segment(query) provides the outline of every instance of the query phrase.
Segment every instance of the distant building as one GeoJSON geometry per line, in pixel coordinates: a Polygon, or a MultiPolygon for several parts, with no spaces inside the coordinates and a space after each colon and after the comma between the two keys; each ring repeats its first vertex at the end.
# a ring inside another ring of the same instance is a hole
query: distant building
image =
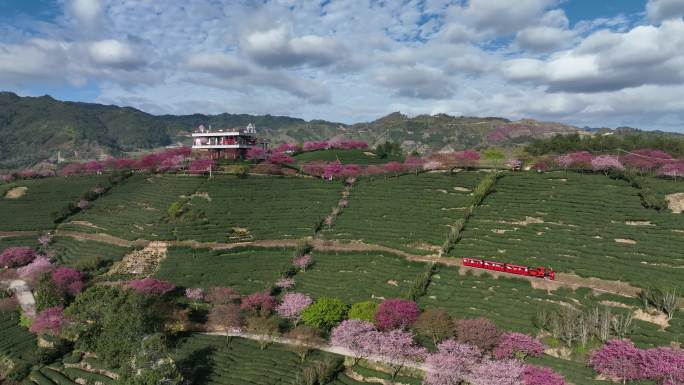
{"type": "Polygon", "coordinates": [[[212,159],[244,159],[248,150],[255,147],[267,149],[268,144],[268,140],[258,139],[255,127],[251,122],[246,128],[221,129],[213,130],[210,125],[207,129],[204,125],[199,125],[196,130],[192,133],[193,149],[203,151],[207,151],[212,159]]]}

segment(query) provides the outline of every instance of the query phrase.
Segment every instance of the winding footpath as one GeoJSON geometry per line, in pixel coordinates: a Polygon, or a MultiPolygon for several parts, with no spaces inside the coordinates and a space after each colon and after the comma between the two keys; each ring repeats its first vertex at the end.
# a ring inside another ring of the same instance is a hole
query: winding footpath
{"type": "MultiPolygon", "coordinates": [[[[354,352],[349,349],[343,347],[324,344],[306,344],[291,338],[264,335],[248,333],[238,330],[234,330],[229,332],[221,332],[217,331],[209,332],[200,332],[200,334],[215,336],[238,337],[262,342],[266,341],[270,343],[274,343],[293,346],[305,346],[310,348],[348,357],[359,357],[354,352]]],[[[378,355],[372,355],[362,357],[367,360],[386,365],[401,364],[405,367],[425,371],[427,370],[425,364],[413,361],[398,362],[387,357],[378,355]]]]}
{"type": "Polygon", "coordinates": [[[20,305],[24,314],[32,319],[36,314],[36,306],[35,299],[28,285],[25,281],[18,279],[13,279],[15,280],[0,281],[0,285],[7,287],[15,293],[16,298],[20,305]]]}

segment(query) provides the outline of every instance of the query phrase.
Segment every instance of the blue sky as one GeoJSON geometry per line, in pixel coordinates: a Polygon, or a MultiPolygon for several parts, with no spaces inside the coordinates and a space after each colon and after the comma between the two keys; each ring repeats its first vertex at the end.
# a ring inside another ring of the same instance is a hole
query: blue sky
{"type": "Polygon", "coordinates": [[[0,2],[0,88],[29,96],[49,94],[59,99],[127,105],[153,113],[267,113],[350,122],[372,120],[396,110],[410,115],[442,113],[477,116],[503,116],[511,119],[532,118],[557,121],[583,126],[628,126],[684,132],[684,0],[515,0],[473,0],[337,1],[271,0],[259,2],[242,0],[7,0],[0,2]]]}

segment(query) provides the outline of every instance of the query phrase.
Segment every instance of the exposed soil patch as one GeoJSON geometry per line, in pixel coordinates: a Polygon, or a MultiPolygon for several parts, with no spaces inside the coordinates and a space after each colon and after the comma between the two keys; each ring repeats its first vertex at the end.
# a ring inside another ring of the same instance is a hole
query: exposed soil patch
{"type": "Polygon", "coordinates": [[[665,197],[666,201],[668,202],[668,206],[670,210],[674,213],[680,214],[680,213],[684,212],[684,193],[676,193],[670,194],[665,197]]]}
{"type": "Polygon", "coordinates": [[[79,220],[75,221],[71,221],[67,223],[70,224],[78,225],[101,230],[107,230],[107,229],[96,225],[92,223],[87,221],[82,221],[79,220]]]}
{"type": "Polygon", "coordinates": [[[441,247],[422,242],[418,242],[411,244],[410,244],[406,246],[414,248],[416,249],[429,251],[434,252],[439,252],[441,249],[441,247]]]}
{"type": "Polygon", "coordinates": [[[669,323],[665,314],[660,313],[652,314],[645,312],[641,309],[637,309],[633,314],[634,318],[640,320],[644,321],[658,325],[663,329],[669,328],[669,323]]]}
{"type": "Polygon", "coordinates": [[[472,191],[468,188],[457,186],[452,188],[456,191],[462,192],[466,192],[468,193],[472,191]]]}
{"type": "Polygon", "coordinates": [[[202,198],[208,201],[209,202],[213,201],[207,192],[196,192],[190,196],[191,200],[193,198],[202,198]]]}
{"type": "Polygon", "coordinates": [[[152,241],[144,248],[140,250],[136,250],[128,254],[118,263],[113,266],[109,273],[132,274],[138,276],[150,276],[157,270],[160,264],[167,254],[167,243],[159,241],[152,241]]]}
{"type": "Polygon", "coordinates": [[[517,221],[496,221],[496,223],[498,223],[516,225],[526,226],[530,224],[542,224],[546,222],[541,218],[536,217],[526,216],[525,219],[517,221]]]}
{"type": "Polygon", "coordinates": [[[17,199],[24,195],[28,190],[28,187],[22,186],[17,187],[13,188],[6,192],[4,198],[9,199],[17,199]]]}
{"type": "Polygon", "coordinates": [[[633,245],[638,243],[636,241],[631,239],[616,238],[613,240],[617,243],[628,244],[633,245]]]}
{"type": "Polygon", "coordinates": [[[625,223],[626,225],[635,226],[657,226],[649,221],[626,221],[625,223]]]}
{"type": "Polygon", "coordinates": [[[630,309],[634,308],[630,306],[623,303],[618,302],[614,301],[603,300],[598,303],[605,306],[614,307],[616,307],[630,309]]]}

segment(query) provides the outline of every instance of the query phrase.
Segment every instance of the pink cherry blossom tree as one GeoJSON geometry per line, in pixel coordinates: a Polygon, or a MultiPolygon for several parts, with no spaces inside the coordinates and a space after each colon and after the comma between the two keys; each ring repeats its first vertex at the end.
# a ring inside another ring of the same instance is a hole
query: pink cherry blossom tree
{"type": "Polygon", "coordinates": [[[28,264],[36,258],[37,254],[32,248],[28,247],[9,247],[5,249],[0,254],[0,266],[10,267],[10,268],[23,266],[28,264]]]}
{"type": "Polygon", "coordinates": [[[208,173],[213,168],[215,164],[214,160],[210,159],[195,159],[190,163],[189,170],[190,174],[201,174],[208,173]]]}
{"type": "Polygon", "coordinates": [[[420,314],[417,304],[413,301],[401,299],[387,299],[380,304],[375,315],[375,322],[381,330],[398,329],[407,328],[415,322],[420,314]]]}
{"type": "Polygon", "coordinates": [[[372,165],[368,165],[363,171],[363,175],[370,177],[371,179],[376,176],[381,175],[385,173],[385,171],[382,166],[372,165]]]}
{"type": "Polygon", "coordinates": [[[39,255],[30,263],[22,267],[17,270],[18,275],[23,279],[29,281],[35,281],[41,274],[51,270],[54,267],[48,258],[44,256],[39,255]]]}
{"type": "Polygon", "coordinates": [[[310,255],[306,254],[301,256],[294,259],[293,260],[293,264],[294,266],[302,271],[306,271],[306,270],[313,262],[312,258],[310,255]]]}
{"type": "Polygon", "coordinates": [[[145,278],[143,279],[139,279],[133,280],[128,283],[128,287],[138,292],[143,294],[156,295],[163,295],[172,291],[177,287],[171,282],[150,278],[145,278]]]}
{"type": "Polygon", "coordinates": [[[566,385],[564,378],[560,375],[556,373],[550,368],[545,368],[532,365],[527,365],[524,370],[522,378],[524,385],[566,385]]]}
{"type": "Polygon", "coordinates": [[[663,385],[667,385],[684,384],[684,350],[668,347],[660,347],[642,350],[640,365],[640,371],[643,378],[661,381],[663,385]]]}
{"type": "Polygon", "coordinates": [[[313,303],[313,300],[307,295],[300,293],[288,293],[283,296],[281,303],[276,308],[277,314],[284,318],[289,319],[296,325],[297,325],[300,319],[301,312],[307,307],[313,303]]]}
{"type": "Polygon", "coordinates": [[[70,177],[71,176],[79,174],[84,171],[83,170],[83,165],[80,163],[70,163],[62,168],[59,173],[60,176],[70,177]]]}
{"type": "Polygon", "coordinates": [[[351,351],[353,355],[355,365],[362,359],[374,354],[377,350],[378,337],[380,333],[376,330],[374,325],[370,322],[358,320],[344,320],[331,331],[330,340],[331,344],[335,346],[339,346],[347,349],[351,351]]]}
{"type": "Polygon", "coordinates": [[[240,307],[243,310],[254,314],[258,314],[264,316],[269,315],[275,308],[277,304],[276,298],[272,296],[267,292],[257,292],[244,297],[242,300],[240,307]]]}
{"type": "Polygon", "coordinates": [[[467,382],[472,385],[519,385],[525,368],[522,363],[516,360],[501,360],[499,361],[485,360],[474,368],[468,376],[467,382]]]}
{"type": "Polygon", "coordinates": [[[428,355],[425,362],[426,366],[426,374],[424,382],[425,385],[458,385],[467,378],[482,356],[481,352],[477,347],[459,343],[453,339],[448,339],[439,344],[436,353],[428,355]]]}
{"type": "Polygon", "coordinates": [[[403,164],[405,170],[413,172],[417,175],[419,171],[423,170],[423,165],[425,164],[425,160],[422,158],[414,156],[410,156],[405,159],[405,160],[403,164]]]}
{"type": "Polygon", "coordinates": [[[303,144],[303,147],[304,151],[313,151],[320,150],[328,148],[328,142],[326,141],[308,141],[303,144]]]}
{"type": "Polygon", "coordinates": [[[642,353],[630,340],[610,340],[602,348],[592,353],[589,360],[589,364],[600,374],[617,379],[625,383],[627,381],[641,378],[641,373],[640,366],[642,353]]]}
{"type": "Polygon", "coordinates": [[[268,158],[269,162],[279,165],[285,164],[289,164],[294,162],[294,158],[282,152],[278,152],[271,154],[268,158]]]}
{"type": "Polygon", "coordinates": [[[489,351],[498,343],[501,333],[493,322],[484,318],[476,318],[474,319],[462,319],[457,321],[456,324],[457,337],[460,342],[477,346],[484,351],[489,351]]]}
{"type": "Polygon", "coordinates": [[[326,163],[322,161],[313,161],[307,163],[303,165],[302,169],[304,173],[314,176],[316,176],[321,177],[325,171],[326,163]]]}
{"type": "Polygon", "coordinates": [[[592,159],[591,162],[592,169],[595,171],[602,171],[606,172],[610,170],[624,170],[624,166],[620,162],[616,156],[610,155],[604,155],[600,156],[597,156],[592,159]]]}
{"type": "Polygon", "coordinates": [[[298,144],[294,143],[284,143],[279,145],[271,150],[274,152],[295,153],[299,152],[302,150],[302,146],[298,144]]]}
{"type": "Polygon", "coordinates": [[[267,158],[267,152],[264,148],[258,147],[252,147],[247,151],[246,155],[246,159],[251,160],[263,160],[267,158]]]}
{"type": "Polygon", "coordinates": [[[382,166],[384,171],[389,174],[393,174],[393,175],[397,176],[404,171],[404,165],[401,163],[395,161],[391,161],[391,162],[386,163],[382,166]]]}
{"type": "Polygon", "coordinates": [[[496,347],[494,350],[494,355],[496,359],[509,359],[514,358],[522,360],[529,356],[540,357],[544,355],[544,346],[536,339],[526,334],[511,332],[507,332],[502,334],[496,347]]]}
{"type": "Polygon", "coordinates": [[[670,154],[660,150],[646,149],[637,149],[625,155],[622,159],[624,165],[630,168],[646,171],[654,170],[665,164],[672,162],[674,159],[670,154]]]}
{"type": "Polygon", "coordinates": [[[49,307],[38,313],[34,318],[31,325],[30,331],[36,334],[41,334],[58,335],[64,326],[67,324],[68,320],[64,314],[64,310],[63,307],[49,307]]]}
{"type": "Polygon", "coordinates": [[[85,286],[83,273],[70,267],[60,266],[55,269],[52,273],[51,278],[57,289],[64,293],[74,296],[82,291],[85,286]]]}
{"type": "Polygon", "coordinates": [[[662,165],[658,171],[658,175],[671,177],[675,179],[680,178],[684,176],[684,160],[678,160],[680,161],[675,161],[662,165]]]}
{"type": "Polygon", "coordinates": [[[332,179],[341,178],[342,174],[343,167],[340,161],[333,161],[335,162],[330,162],[325,165],[324,170],[322,176],[325,179],[332,179]]]}
{"type": "Polygon", "coordinates": [[[397,329],[377,334],[377,345],[374,353],[389,359],[389,365],[391,369],[391,374],[393,380],[401,369],[408,363],[423,360],[427,354],[427,350],[423,347],[416,344],[412,333],[397,329]]]}

